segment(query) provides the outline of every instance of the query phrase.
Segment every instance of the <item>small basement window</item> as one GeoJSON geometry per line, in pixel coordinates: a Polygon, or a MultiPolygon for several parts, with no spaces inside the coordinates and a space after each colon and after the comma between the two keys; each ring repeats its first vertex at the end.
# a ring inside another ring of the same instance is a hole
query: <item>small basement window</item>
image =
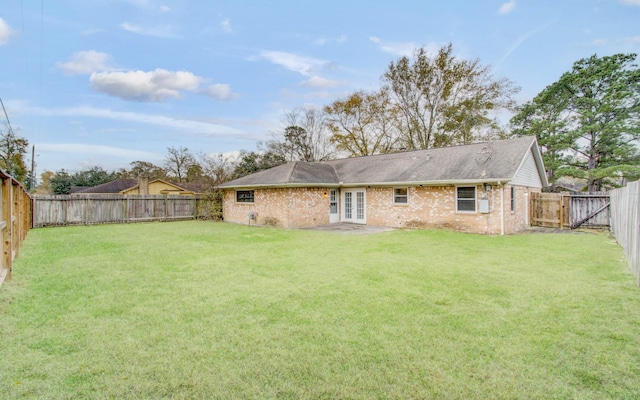
{"type": "Polygon", "coordinates": [[[394,204],[407,204],[408,202],[408,189],[406,188],[394,188],[394,204]]]}
{"type": "Polygon", "coordinates": [[[236,202],[241,203],[254,203],[254,190],[240,190],[236,191],[236,202]]]}
{"type": "Polygon", "coordinates": [[[466,212],[476,212],[476,189],[473,185],[472,187],[457,187],[457,211],[466,212]]]}

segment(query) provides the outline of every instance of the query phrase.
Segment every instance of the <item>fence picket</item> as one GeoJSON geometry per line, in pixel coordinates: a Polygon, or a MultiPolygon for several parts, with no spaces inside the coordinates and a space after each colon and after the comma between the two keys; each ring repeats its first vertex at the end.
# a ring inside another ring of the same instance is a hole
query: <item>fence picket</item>
{"type": "Polygon", "coordinates": [[[0,257],[0,284],[6,279],[10,279],[13,266],[13,259],[18,256],[21,245],[26,237],[31,224],[31,200],[23,186],[4,171],[0,170],[0,209],[1,213],[0,222],[0,233],[2,241],[2,254],[0,257]]]}
{"type": "Polygon", "coordinates": [[[201,209],[212,209],[207,206],[215,201],[204,196],[182,196],[148,195],[125,196],[121,195],[52,195],[50,196],[34,196],[33,205],[33,227],[38,227],[68,225],[85,225],[111,223],[121,223],[145,221],[161,221],[185,219],[191,219],[208,216],[206,212],[202,212],[201,209]]]}
{"type": "Polygon", "coordinates": [[[611,230],[624,251],[631,270],[637,279],[637,284],[640,288],[640,185],[640,181],[630,183],[625,187],[611,191],[611,230]]]}

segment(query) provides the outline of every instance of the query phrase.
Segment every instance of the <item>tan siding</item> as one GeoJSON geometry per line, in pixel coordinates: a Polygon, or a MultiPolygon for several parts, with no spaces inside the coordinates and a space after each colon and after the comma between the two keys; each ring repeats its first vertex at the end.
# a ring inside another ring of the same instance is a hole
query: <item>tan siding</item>
{"type": "MultiPolygon", "coordinates": [[[[192,195],[192,192],[186,191],[168,183],[161,181],[154,181],[149,183],[149,189],[148,194],[153,195],[192,195]]],[[[127,195],[140,195],[139,187],[136,186],[132,188],[122,191],[122,194],[127,195]]]]}

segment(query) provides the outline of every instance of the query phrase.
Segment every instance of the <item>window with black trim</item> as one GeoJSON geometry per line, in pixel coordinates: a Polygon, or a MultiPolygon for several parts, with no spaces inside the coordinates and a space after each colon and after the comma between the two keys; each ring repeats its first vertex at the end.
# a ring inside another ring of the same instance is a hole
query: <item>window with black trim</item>
{"type": "Polygon", "coordinates": [[[407,204],[408,202],[408,188],[394,188],[394,204],[407,204]]]}
{"type": "Polygon", "coordinates": [[[511,186],[510,190],[511,196],[511,212],[514,212],[515,210],[515,187],[511,186]]]}
{"type": "Polygon", "coordinates": [[[254,203],[254,190],[240,190],[236,191],[236,202],[241,203],[254,203]]]}
{"type": "Polygon", "coordinates": [[[473,186],[469,187],[457,187],[457,211],[468,212],[476,212],[476,188],[473,186]]]}

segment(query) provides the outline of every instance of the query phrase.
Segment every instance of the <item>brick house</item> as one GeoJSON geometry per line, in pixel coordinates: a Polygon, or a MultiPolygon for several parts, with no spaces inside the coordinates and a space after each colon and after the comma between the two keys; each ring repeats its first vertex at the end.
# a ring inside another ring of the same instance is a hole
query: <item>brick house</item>
{"type": "Polygon", "coordinates": [[[440,148],[334,160],[321,162],[292,162],[231,181],[219,186],[224,191],[223,204],[223,219],[228,222],[296,228],[318,226],[341,222],[391,227],[437,228],[484,234],[508,234],[518,232],[529,225],[529,197],[531,192],[539,192],[548,185],[541,155],[535,137],[524,137],[515,139],[440,148]]]}

